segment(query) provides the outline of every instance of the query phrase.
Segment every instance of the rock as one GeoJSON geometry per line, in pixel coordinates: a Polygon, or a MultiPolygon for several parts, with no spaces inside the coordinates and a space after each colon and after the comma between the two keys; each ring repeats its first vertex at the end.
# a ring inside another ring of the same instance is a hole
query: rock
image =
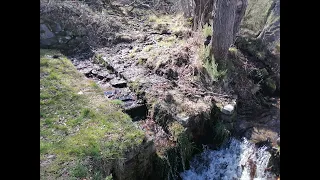
{"type": "Polygon", "coordinates": [[[114,87],[119,88],[123,88],[127,86],[127,82],[124,80],[123,79],[119,80],[115,79],[112,79],[110,82],[110,84],[114,87]]]}
{"type": "Polygon", "coordinates": [[[277,140],[277,145],[280,146],[280,137],[278,137],[277,140]]]}
{"type": "Polygon", "coordinates": [[[53,155],[50,155],[46,158],[49,159],[53,159],[57,156],[53,155]]]}
{"type": "Polygon", "coordinates": [[[101,80],[108,76],[110,74],[106,71],[102,71],[97,73],[97,77],[101,80]]]}
{"type": "Polygon", "coordinates": [[[105,77],[107,81],[112,79],[116,77],[116,75],[114,74],[110,74],[105,77]]]}
{"type": "Polygon", "coordinates": [[[120,94],[120,91],[117,89],[112,89],[114,90],[109,90],[104,92],[104,95],[108,97],[106,98],[111,98],[117,95],[118,94],[120,94]]]}
{"type": "Polygon", "coordinates": [[[269,50],[274,49],[277,43],[280,42],[280,0],[248,0],[248,4],[246,12],[241,24],[241,30],[240,34],[246,36],[261,39],[263,43],[267,45],[269,50]]]}
{"type": "Polygon", "coordinates": [[[131,117],[133,121],[137,121],[146,118],[148,111],[147,106],[144,104],[137,104],[136,102],[132,101],[127,101],[126,103],[125,101],[125,105],[124,109],[127,114],[131,117]]]}
{"type": "Polygon", "coordinates": [[[183,125],[184,126],[186,126],[187,125],[190,118],[190,117],[183,113],[180,113],[176,115],[176,117],[177,121],[183,125]]]}
{"type": "Polygon", "coordinates": [[[117,34],[116,37],[115,41],[118,43],[123,43],[121,42],[125,43],[129,43],[133,41],[134,41],[133,37],[131,37],[127,35],[117,34]]]}
{"type": "Polygon", "coordinates": [[[262,86],[263,90],[262,88],[264,94],[269,95],[273,95],[276,89],[276,83],[273,79],[269,78],[268,78],[264,81],[263,82],[262,86]]]}
{"type": "Polygon", "coordinates": [[[40,24],[40,39],[49,39],[55,37],[55,34],[49,30],[50,29],[46,26],[48,25],[42,24],[40,24]]]}
{"type": "Polygon", "coordinates": [[[89,75],[93,69],[94,68],[84,68],[86,69],[82,69],[79,71],[85,75],[89,75]]]}
{"type": "Polygon", "coordinates": [[[58,32],[62,31],[61,25],[58,23],[56,23],[56,25],[54,29],[54,32],[58,33],[58,32]]]}
{"type": "Polygon", "coordinates": [[[94,68],[91,72],[92,74],[97,75],[98,73],[99,72],[95,69],[94,68]]]}
{"type": "Polygon", "coordinates": [[[233,113],[234,109],[234,105],[229,104],[225,106],[222,108],[222,113],[229,115],[231,115],[233,113]]]}
{"type": "Polygon", "coordinates": [[[126,101],[135,100],[135,98],[133,96],[129,95],[123,95],[124,96],[120,96],[118,99],[122,101],[126,101]]]}
{"type": "Polygon", "coordinates": [[[57,59],[61,56],[59,55],[53,55],[52,58],[57,59]]]}

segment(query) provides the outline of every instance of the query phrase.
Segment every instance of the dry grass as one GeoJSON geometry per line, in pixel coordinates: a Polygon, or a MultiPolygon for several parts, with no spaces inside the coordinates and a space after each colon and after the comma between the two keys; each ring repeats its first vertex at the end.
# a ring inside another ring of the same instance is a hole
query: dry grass
{"type": "Polygon", "coordinates": [[[191,32],[190,25],[191,25],[189,21],[185,18],[184,18],[182,14],[176,14],[172,15],[162,15],[158,17],[154,15],[150,15],[148,19],[149,19],[149,21],[153,23],[153,28],[158,29],[162,27],[165,27],[169,29],[170,31],[171,32],[177,36],[184,37],[188,37],[191,32]]]}

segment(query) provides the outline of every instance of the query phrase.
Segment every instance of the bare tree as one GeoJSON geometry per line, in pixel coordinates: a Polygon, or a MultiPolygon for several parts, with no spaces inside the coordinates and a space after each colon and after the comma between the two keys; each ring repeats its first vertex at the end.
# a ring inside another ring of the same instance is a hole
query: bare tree
{"type": "Polygon", "coordinates": [[[218,70],[226,69],[226,60],[229,48],[234,42],[240,26],[240,23],[244,15],[247,4],[247,0],[214,0],[213,7],[213,26],[212,47],[212,51],[215,59],[218,64],[218,70]]]}

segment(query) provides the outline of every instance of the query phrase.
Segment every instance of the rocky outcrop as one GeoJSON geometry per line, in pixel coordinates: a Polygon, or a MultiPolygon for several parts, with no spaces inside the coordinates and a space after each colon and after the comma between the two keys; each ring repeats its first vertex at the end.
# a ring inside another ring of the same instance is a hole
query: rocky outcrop
{"type": "Polygon", "coordinates": [[[152,174],[153,164],[153,160],[155,157],[155,147],[153,141],[145,141],[139,148],[134,151],[131,151],[126,155],[124,160],[120,160],[116,162],[115,163],[114,168],[112,173],[114,179],[121,180],[145,179],[148,179],[152,174]]]}
{"type": "Polygon", "coordinates": [[[81,36],[76,36],[70,31],[63,29],[62,28],[60,23],[49,21],[41,20],[40,18],[40,47],[43,48],[52,48],[65,49],[74,46],[78,45],[82,40],[81,36]]]}
{"type": "Polygon", "coordinates": [[[261,32],[257,38],[262,40],[262,42],[266,44],[271,52],[273,50],[280,45],[280,0],[275,0],[272,5],[269,11],[270,11],[270,13],[267,19],[266,24],[261,32]]]}
{"type": "Polygon", "coordinates": [[[280,45],[280,0],[248,0],[248,4],[246,12],[241,25],[241,35],[247,37],[260,39],[267,46],[270,51],[275,51],[280,45]]]}

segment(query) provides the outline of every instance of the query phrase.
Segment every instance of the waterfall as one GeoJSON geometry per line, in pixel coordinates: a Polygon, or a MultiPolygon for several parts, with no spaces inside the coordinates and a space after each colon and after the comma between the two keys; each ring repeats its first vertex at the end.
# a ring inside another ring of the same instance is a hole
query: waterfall
{"type": "Polygon", "coordinates": [[[275,179],[275,176],[270,173],[266,171],[269,159],[270,159],[271,155],[267,150],[266,152],[266,147],[256,148],[254,144],[251,143],[244,138],[240,141],[236,139],[232,138],[228,142],[218,150],[211,150],[207,149],[202,153],[194,158],[191,162],[191,168],[181,173],[180,175],[183,180],[240,180],[264,180],[275,179]]]}

